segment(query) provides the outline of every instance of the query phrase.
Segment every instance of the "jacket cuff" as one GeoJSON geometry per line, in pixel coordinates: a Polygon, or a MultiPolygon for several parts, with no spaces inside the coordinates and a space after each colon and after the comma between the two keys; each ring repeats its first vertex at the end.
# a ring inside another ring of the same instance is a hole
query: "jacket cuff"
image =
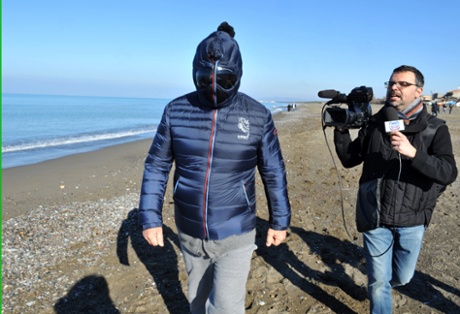
{"type": "Polygon", "coordinates": [[[151,223],[147,224],[143,224],[142,226],[143,231],[144,230],[152,228],[162,227],[162,223],[151,223]]]}
{"type": "Polygon", "coordinates": [[[414,158],[412,158],[412,166],[417,169],[422,169],[426,164],[428,157],[428,153],[421,150],[417,150],[416,154],[414,158]]]}

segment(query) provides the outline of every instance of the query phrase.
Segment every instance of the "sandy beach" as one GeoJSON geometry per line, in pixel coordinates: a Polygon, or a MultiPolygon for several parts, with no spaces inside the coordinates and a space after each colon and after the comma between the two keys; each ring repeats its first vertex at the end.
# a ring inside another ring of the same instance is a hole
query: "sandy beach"
{"type": "MultiPolygon", "coordinates": [[[[147,245],[137,224],[137,210],[143,165],[151,139],[112,147],[93,152],[70,156],[33,165],[2,170],[2,267],[3,313],[188,313],[186,295],[187,281],[173,217],[172,190],[169,186],[165,199],[164,218],[165,248],[154,248],[147,245]]],[[[257,249],[253,257],[247,288],[246,313],[366,313],[370,310],[366,290],[365,263],[362,252],[362,236],[355,230],[354,207],[361,168],[343,169],[334,152],[331,157],[328,146],[334,151],[331,128],[327,128],[324,136],[321,124],[321,103],[299,105],[296,111],[279,113],[275,117],[287,171],[292,212],[292,224],[286,241],[278,247],[265,248],[264,242],[268,216],[262,184],[258,182],[258,212],[257,249]]],[[[411,284],[393,291],[394,313],[460,313],[460,201],[459,196],[460,182],[459,178],[441,196],[425,237],[416,273],[411,284]]],[[[460,108],[455,108],[451,115],[441,114],[449,126],[458,167],[460,163],[460,108]]]]}

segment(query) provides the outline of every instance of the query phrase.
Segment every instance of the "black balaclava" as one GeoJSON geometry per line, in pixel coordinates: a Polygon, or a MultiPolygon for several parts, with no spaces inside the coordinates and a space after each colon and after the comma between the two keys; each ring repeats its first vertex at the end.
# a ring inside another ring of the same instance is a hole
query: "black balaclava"
{"type": "Polygon", "coordinates": [[[223,107],[229,105],[237,94],[239,88],[242,75],[242,60],[238,44],[234,38],[235,33],[233,27],[226,22],[223,22],[216,31],[211,34],[198,45],[193,62],[193,80],[200,98],[200,102],[207,106],[214,108],[223,107]]]}

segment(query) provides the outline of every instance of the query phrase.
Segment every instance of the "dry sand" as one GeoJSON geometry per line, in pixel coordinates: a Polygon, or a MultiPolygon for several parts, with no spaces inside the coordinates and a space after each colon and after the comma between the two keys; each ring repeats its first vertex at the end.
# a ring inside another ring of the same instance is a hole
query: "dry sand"
{"type": "MultiPolygon", "coordinates": [[[[167,192],[164,211],[166,241],[164,249],[147,246],[136,223],[136,210],[144,160],[151,141],[141,141],[33,165],[3,170],[2,194],[3,250],[3,313],[187,313],[186,278],[174,223],[171,187],[167,192]]],[[[258,249],[254,254],[247,287],[246,313],[367,313],[369,305],[366,294],[366,279],[361,236],[356,230],[354,220],[354,203],[361,167],[346,170],[337,164],[342,186],[342,194],[335,166],[327,145],[333,150],[332,129],[327,127],[325,139],[320,122],[321,104],[304,104],[294,112],[284,112],[275,116],[286,165],[292,209],[292,223],[287,240],[279,247],[266,248],[263,241],[267,227],[267,211],[262,186],[258,181],[258,249]],[[342,216],[342,196],[344,212],[342,216]]],[[[460,313],[459,204],[459,179],[440,198],[431,224],[427,231],[415,276],[411,283],[394,291],[394,313],[460,313]]],[[[460,110],[454,109],[452,115],[439,115],[449,124],[457,162],[460,166],[460,110]]]]}

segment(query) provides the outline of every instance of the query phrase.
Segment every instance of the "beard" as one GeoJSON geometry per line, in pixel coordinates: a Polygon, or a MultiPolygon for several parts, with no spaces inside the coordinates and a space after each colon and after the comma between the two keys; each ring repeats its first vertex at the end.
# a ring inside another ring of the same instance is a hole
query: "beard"
{"type": "Polygon", "coordinates": [[[401,96],[393,93],[389,93],[388,95],[387,93],[387,99],[386,103],[389,105],[393,106],[393,107],[397,108],[403,105],[404,104],[402,99],[401,96]]]}

